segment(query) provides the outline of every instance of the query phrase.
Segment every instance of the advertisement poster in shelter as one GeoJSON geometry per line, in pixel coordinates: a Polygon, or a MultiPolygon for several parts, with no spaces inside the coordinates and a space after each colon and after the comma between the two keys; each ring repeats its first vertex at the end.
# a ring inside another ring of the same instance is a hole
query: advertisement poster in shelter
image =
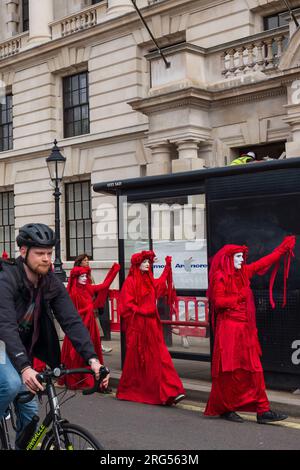
{"type": "Polygon", "coordinates": [[[157,258],[153,266],[154,277],[159,277],[162,272],[165,265],[165,256],[172,256],[172,265],[174,285],[176,289],[206,290],[208,286],[208,276],[207,271],[208,267],[207,258],[207,245],[205,239],[197,240],[188,242],[183,240],[177,241],[163,241],[155,242],[153,247],[157,258]]]}

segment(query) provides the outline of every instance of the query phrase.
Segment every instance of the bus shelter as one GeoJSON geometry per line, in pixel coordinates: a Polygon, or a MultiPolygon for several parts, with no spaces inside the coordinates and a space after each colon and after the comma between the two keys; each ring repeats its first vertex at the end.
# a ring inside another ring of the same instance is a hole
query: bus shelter
{"type": "Polygon", "coordinates": [[[280,269],[273,289],[276,308],[271,308],[269,301],[269,274],[253,277],[252,286],[255,297],[258,332],[263,354],[262,361],[268,385],[287,388],[300,386],[300,162],[300,158],[291,159],[260,162],[251,164],[199,170],[182,173],[119,180],[94,184],[94,191],[116,196],[118,225],[118,255],[121,266],[120,281],[121,286],[129,270],[131,254],[144,249],[153,249],[158,257],[153,266],[155,278],[163,271],[165,255],[171,255],[174,281],[178,297],[178,313],[171,318],[162,298],[158,306],[164,329],[165,341],[173,358],[210,361],[213,340],[209,323],[209,307],[205,296],[208,285],[208,259],[225,244],[231,243],[249,246],[249,263],[273,250],[282,240],[285,235],[296,234],[297,241],[288,281],[287,304],[285,308],[281,307],[283,296],[283,273],[280,269]]]}

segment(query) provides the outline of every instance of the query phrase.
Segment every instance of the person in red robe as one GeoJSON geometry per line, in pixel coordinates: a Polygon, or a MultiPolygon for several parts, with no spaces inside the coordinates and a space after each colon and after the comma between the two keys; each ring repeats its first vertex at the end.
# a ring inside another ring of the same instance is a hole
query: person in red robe
{"type": "Polygon", "coordinates": [[[218,251],[212,259],[209,275],[209,286],[207,294],[210,302],[212,326],[214,338],[214,344],[212,360],[212,388],[204,414],[210,416],[219,415],[223,418],[232,421],[243,422],[242,417],[235,411],[257,412],[257,422],[262,424],[286,419],[287,415],[277,413],[271,410],[266,393],[262,366],[260,361],[261,351],[257,333],[254,298],[250,285],[251,278],[256,274],[264,275],[270,267],[275,266],[270,278],[270,301],[273,308],[275,307],[272,290],[280,259],[285,257],[284,282],[284,306],[286,301],[286,281],[293,249],[295,245],[295,236],[287,236],[279,246],[270,254],[250,264],[246,264],[248,250],[247,246],[231,245],[225,245],[218,251]]]}
{"type": "Polygon", "coordinates": [[[171,315],[175,304],[176,294],[172,282],[171,257],[166,257],[166,265],[162,274],[157,280],[153,278],[152,267],[155,256],[154,251],[143,251],[133,255],[131,259],[131,268],[121,290],[118,303],[118,307],[126,337],[126,355],[123,369],[116,395],[118,399],[157,405],[170,405],[175,404],[185,397],[185,392],[181,381],[175,369],[164,341],[162,327],[157,308],[157,298],[167,295],[171,315]]]}
{"type": "MultiPolygon", "coordinates": [[[[82,267],[76,266],[71,271],[67,288],[70,296],[76,308],[89,332],[95,348],[95,351],[101,363],[103,362],[100,334],[98,326],[95,317],[94,310],[104,306],[110,286],[120,269],[120,265],[115,262],[102,283],[96,285],[91,283],[91,269],[88,267],[82,267]]],[[[86,367],[84,360],[79,356],[68,337],[65,336],[62,348],[61,361],[67,369],[86,367]]],[[[65,385],[70,389],[76,389],[91,388],[94,383],[94,378],[90,375],[73,374],[62,377],[59,381],[59,385],[65,385]]]]}

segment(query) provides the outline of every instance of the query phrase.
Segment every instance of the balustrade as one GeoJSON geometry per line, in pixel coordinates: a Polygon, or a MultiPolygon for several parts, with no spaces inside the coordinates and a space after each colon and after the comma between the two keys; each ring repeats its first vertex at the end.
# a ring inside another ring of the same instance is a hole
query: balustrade
{"type": "Polygon", "coordinates": [[[274,33],[273,35],[265,38],[260,38],[244,44],[238,44],[222,51],[221,56],[221,62],[222,74],[227,78],[243,75],[255,71],[266,71],[276,68],[288,42],[288,33],[274,33]]]}
{"type": "Polygon", "coordinates": [[[79,13],[70,18],[67,19],[61,22],[61,34],[63,37],[81,30],[89,28],[93,26],[97,23],[97,13],[96,8],[85,12],[79,13]]]}
{"type": "Polygon", "coordinates": [[[27,44],[28,38],[28,32],[26,32],[12,38],[1,43],[0,44],[0,60],[10,56],[12,56],[20,52],[21,49],[27,44]]]}

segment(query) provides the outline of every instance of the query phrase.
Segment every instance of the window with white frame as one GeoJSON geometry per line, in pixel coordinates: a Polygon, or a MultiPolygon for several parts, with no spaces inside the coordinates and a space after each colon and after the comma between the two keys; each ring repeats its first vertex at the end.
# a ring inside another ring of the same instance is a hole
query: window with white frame
{"type": "Polygon", "coordinates": [[[12,101],[12,94],[8,94],[5,98],[4,103],[0,104],[0,151],[4,151],[9,150],[13,148],[13,132],[12,101]]]}
{"type": "Polygon", "coordinates": [[[15,226],[14,203],[14,191],[7,191],[3,192],[0,192],[0,257],[5,249],[10,258],[14,258],[15,246],[15,226]]]}
{"type": "Polygon", "coordinates": [[[74,260],[79,255],[83,253],[88,254],[91,259],[93,254],[92,243],[92,222],[91,199],[91,182],[89,180],[72,183],[68,183],[65,185],[66,205],[66,229],[67,259],[74,260]]]}
{"type": "Polygon", "coordinates": [[[90,133],[89,106],[88,77],[88,72],[82,72],[77,74],[63,78],[63,96],[64,118],[64,138],[90,133]]]}

